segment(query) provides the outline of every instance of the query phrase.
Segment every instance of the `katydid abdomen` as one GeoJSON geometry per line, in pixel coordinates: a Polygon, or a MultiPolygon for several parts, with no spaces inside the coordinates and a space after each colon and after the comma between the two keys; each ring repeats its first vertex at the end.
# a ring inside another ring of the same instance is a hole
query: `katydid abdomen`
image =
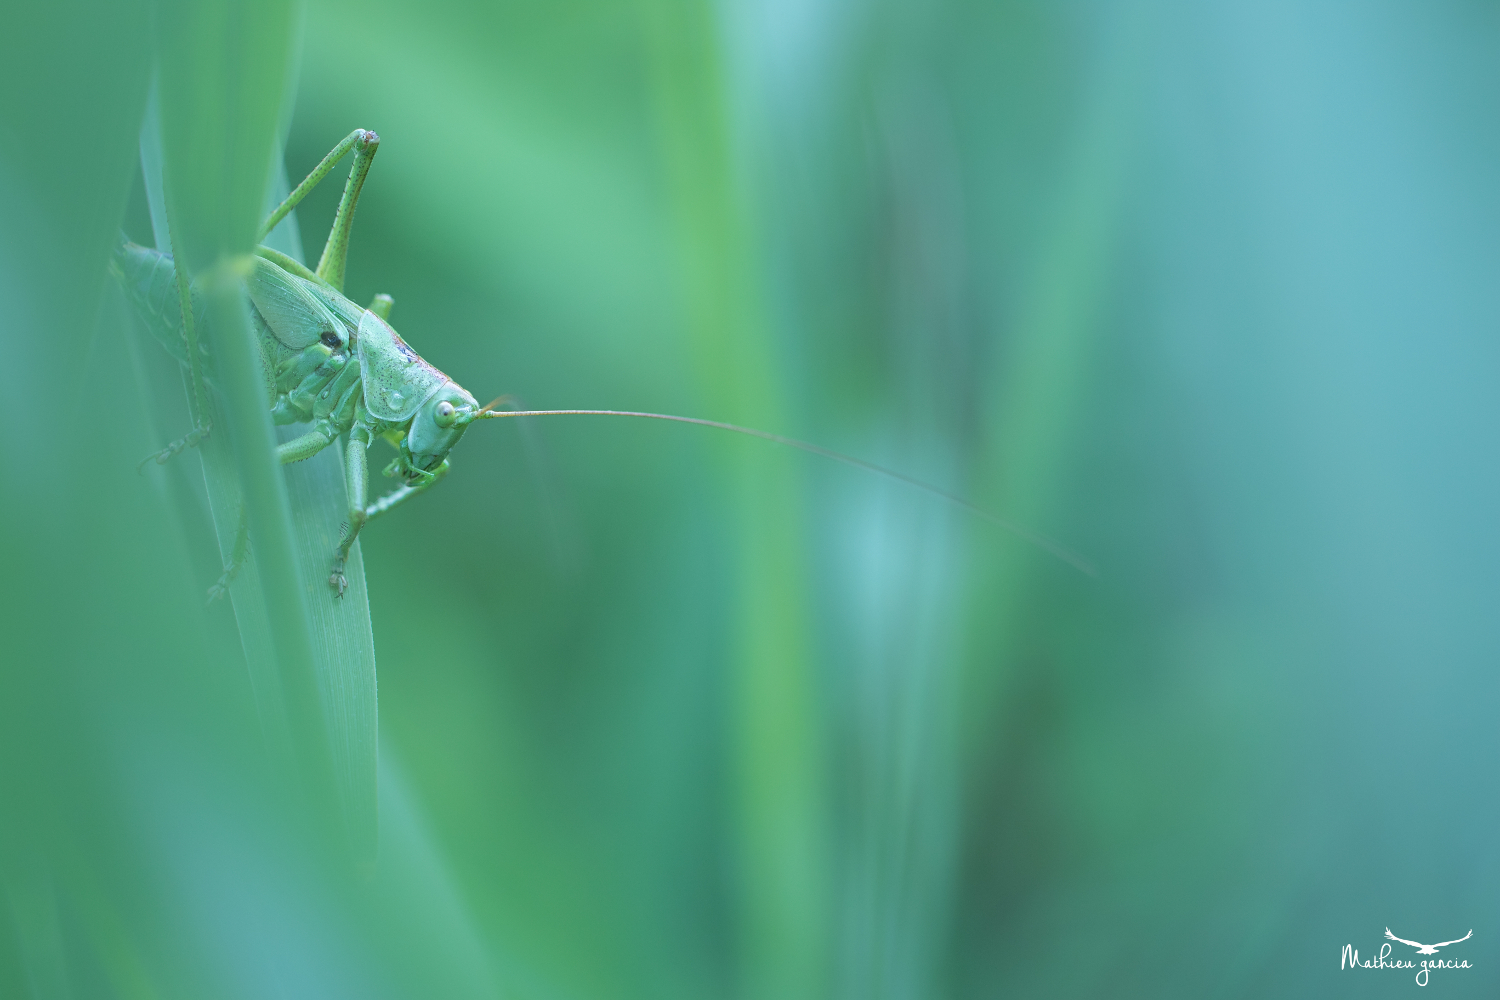
{"type": "MultiPolygon", "coordinates": [[[[124,292],[151,334],[183,365],[188,364],[173,257],[167,253],[126,242],[117,247],[113,260],[114,268],[124,292]]],[[[206,305],[201,294],[193,294],[193,313],[200,329],[205,321],[206,305]]],[[[206,343],[199,341],[200,362],[206,366],[212,365],[206,343]]]]}
{"type": "MultiPolygon", "coordinates": [[[[337,312],[328,309],[308,331],[312,343],[293,348],[278,338],[252,296],[248,311],[262,363],[269,405],[275,424],[310,422],[338,415],[346,417],[339,433],[348,430],[354,415],[349,400],[359,392],[359,366],[353,363],[353,329],[342,312],[360,316],[365,311],[349,303],[337,312]]],[[[124,291],[151,333],[181,364],[188,363],[173,257],[168,253],[126,242],[117,248],[114,260],[124,291]]],[[[214,383],[213,361],[207,338],[198,338],[200,359],[208,384],[214,383]]],[[[204,329],[206,309],[202,295],[195,290],[192,295],[195,324],[199,330],[204,329]]],[[[330,289],[325,294],[338,295],[330,289]]]]}

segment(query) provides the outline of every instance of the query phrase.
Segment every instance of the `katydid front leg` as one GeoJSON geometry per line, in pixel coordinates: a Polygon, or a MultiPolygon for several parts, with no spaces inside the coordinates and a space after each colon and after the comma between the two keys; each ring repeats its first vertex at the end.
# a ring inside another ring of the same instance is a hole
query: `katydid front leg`
{"type": "Polygon", "coordinates": [[[403,485],[396,490],[379,498],[376,502],[366,507],[364,521],[366,523],[416,495],[430,489],[450,471],[449,461],[445,458],[441,464],[416,485],[403,485]]]}

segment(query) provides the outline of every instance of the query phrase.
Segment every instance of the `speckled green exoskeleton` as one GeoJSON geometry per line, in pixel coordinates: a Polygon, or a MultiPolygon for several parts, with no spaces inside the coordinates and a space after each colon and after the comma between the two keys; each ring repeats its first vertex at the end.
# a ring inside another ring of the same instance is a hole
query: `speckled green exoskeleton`
{"type": "MultiPolygon", "coordinates": [[[[342,570],[349,551],[363,524],[436,484],[449,471],[448,454],[473,420],[502,414],[480,406],[473,396],[406,345],[388,322],[393,299],[381,294],[365,309],[341,294],[355,205],[380,139],[373,131],[356,130],[335,148],[264,222],[260,240],[352,149],[356,158],[323,253],[315,271],[268,246],[257,247],[245,282],[265,375],[268,404],[276,424],[310,423],[310,431],[279,446],[278,459],[284,464],[309,458],[348,433],[345,466],[349,507],[348,528],[333,555],[329,584],[339,596],[347,586],[342,570]],[[368,447],[382,437],[398,450],[384,473],[402,483],[397,490],[368,503],[368,447]]],[[[115,254],[115,268],[128,295],[156,337],[192,371],[200,415],[204,412],[201,382],[213,385],[213,359],[195,335],[203,321],[203,298],[175,268],[172,255],[126,242],[115,254]]],[[[206,437],[211,427],[204,423],[153,457],[161,463],[206,437]]],[[[240,557],[232,557],[227,577],[240,557]]]]}
{"type": "MultiPolygon", "coordinates": [[[[317,269],[311,269],[271,247],[257,245],[245,275],[250,317],[260,349],[268,404],[276,424],[310,423],[310,431],[277,447],[282,464],[308,459],[346,434],[345,469],[349,509],[347,530],[334,552],[328,583],[337,597],[347,588],[343,566],[354,541],[365,523],[435,485],[449,470],[448,455],[472,421],[506,417],[564,415],[626,416],[678,422],[729,430],[811,452],[893,478],[947,499],[1027,539],[1092,575],[1088,562],[1054,542],[977,507],[957,496],[900,473],[805,442],[719,421],[647,412],[603,410],[496,410],[500,398],[481,408],[472,395],[412,350],[388,323],[394,299],[382,293],[365,309],[341,294],[355,205],[380,139],[374,132],[360,129],[347,136],[267,218],[257,238],[261,241],[351,149],[356,157],[317,269]],[[381,437],[395,447],[398,455],[383,471],[402,483],[397,489],[369,503],[367,448],[381,437]]],[[[113,269],[152,332],[190,371],[198,426],[151,457],[161,464],[209,435],[204,386],[213,386],[213,358],[195,336],[204,319],[204,300],[168,253],[123,242],[115,254],[113,269]]],[[[248,549],[243,513],[230,561],[209,595],[221,596],[248,549]]]]}

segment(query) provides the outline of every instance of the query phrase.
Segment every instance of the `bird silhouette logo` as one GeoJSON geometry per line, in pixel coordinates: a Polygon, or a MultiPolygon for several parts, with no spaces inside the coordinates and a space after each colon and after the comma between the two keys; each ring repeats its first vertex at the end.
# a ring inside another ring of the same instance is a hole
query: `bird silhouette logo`
{"type": "Polygon", "coordinates": [[[1385,930],[1385,937],[1391,940],[1417,948],[1419,955],[1436,955],[1438,949],[1467,940],[1473,935],[1472,929],[1462,938],[1429,945],[1396,937],[1387,926],[1385,930]]]}

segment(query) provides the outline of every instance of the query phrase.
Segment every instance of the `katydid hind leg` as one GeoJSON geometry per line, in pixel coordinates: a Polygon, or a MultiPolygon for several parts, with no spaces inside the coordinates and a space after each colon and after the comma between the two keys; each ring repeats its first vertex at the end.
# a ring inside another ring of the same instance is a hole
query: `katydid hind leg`
{"type": "Polygon", "coordinates": [[[209,436],[210,430],[209,426],[199,426],[182,437],[171,442],[159,451],[149,455],[138,464],[137,471],[142,471],[146,465],[154,461],[157,465],[162,465],[185,450],[195,447],[209,436]]]}
{"type": "Polygon", "coordinates": [[[379,293],[373,299],[368,309],[382,319],[388,322],[394,305],[394,300],[392,296],[386,293],[379,293]]]}
{"type": "Polygon", "coordinates": [[[299,204],[302,199],[326,177],[349,150],[375,134],[363,129],[356,129],[335,146],[323,159],[266,219],[257,235],[257,242],[262,242],[282,219],[299,204]]]}
{"type": "Polygon", "coordinates": [[[207,599],[209,604],[227,595],[229,586],[247,559],[248,553],[248,521],[246,508],[242,502],[239,510],[236,534],[229,558],[220,577],[209,589],[207,599]]]}
{"type": "Polygon", "coordinates": [[[207,436],[211,428],[206,406],[207,397],[198,346],[196,326],[191,297],[190,279],[185,261],[175,245],[175,230],[169,208],[167,212],[169,246],[172,250],[174,277],[179,299],[179,310],[186,353],[188,359],[192,393],[191,402],[195,425],[194,432],[199,436],[193,443],[207,436]]]}
{"type": "Polygon", "coordinates": [[[365,509],[368,490],[368,431],[364,428],[357,428],[350,436],[345,449],[345,469],[348,506],[348,520],[344,536],[335,550],[330,571],[329,584],[337,597],[342,597],[348,586],[344,571],[348,553],[367,517],[365,509]]]}
{"type": "Polygon", "coordinates": [[[190,392],[189,405],[194,424],[193,430],[140,462],[137,467],[138,473],[148,463],[164,464],[183,451],[196,446],[210,435],[212,425],[207,410],[207,397],[199,352],[191,297],[190,280],[181,256],[177,253],[170,214],[168,214],[168,240],[172,253],[174,281],[179,299],[179,312],[185,352],[189,364],[190,392]]]}
{"type": "Polygon", "coordinates": [[[353,144],[355,157],[333,225],[316,269],[316,274],[338,291],[343,288],[349,243],[355,210],[362,187],[379,144],[379,136],[373,131],[361,131],[353,144]]]}

